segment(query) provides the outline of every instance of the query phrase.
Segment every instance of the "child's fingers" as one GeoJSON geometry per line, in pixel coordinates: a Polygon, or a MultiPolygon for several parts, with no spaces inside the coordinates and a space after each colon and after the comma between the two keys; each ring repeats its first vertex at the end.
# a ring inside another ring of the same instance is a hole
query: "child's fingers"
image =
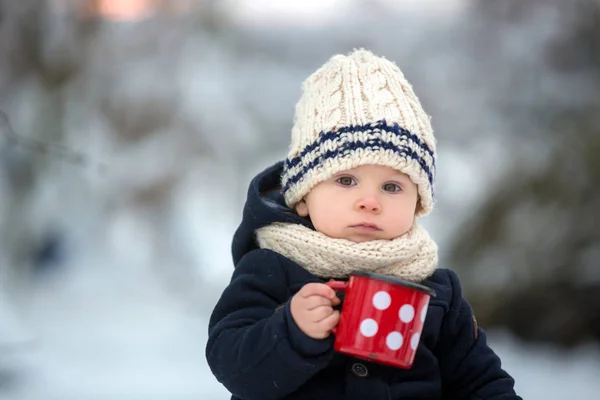
{"type": "Polygon", "coordinates": [[[338,310],[334,310],[332,313],[317,323],[322,330],[330,331],[338,324],[340,316],[340,312],[338,310]]]}
{"type": "Polygon", "coordinates": [[[315,323],[318,323],[329,317],[334,311],[332,307],[330,306],[322,306],[312,310],[310,313],[310,320],[315,323]]]}
{"type": "Polygon", "coordinates": [[[308,283],[302,287],[298,293],[301,296],[306,298],[310,296],[318,295],[332,300],[335,296],[335,291],[330,287],[325,284],[321,283],[308,283]]]}
{"type": "Polygon", "coordinates": [[[304,303],[307,310],[312,310],[318,308],[318,307],[327,306],[331,307],[333,305],[331,300],[328,299],[322,296],[316,295],[314,295],[306,298],[304,303]]]}

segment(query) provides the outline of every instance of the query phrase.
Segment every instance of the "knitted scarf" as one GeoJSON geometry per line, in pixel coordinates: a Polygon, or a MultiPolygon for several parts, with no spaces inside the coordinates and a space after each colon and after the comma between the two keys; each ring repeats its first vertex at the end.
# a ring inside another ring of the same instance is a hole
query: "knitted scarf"
{"type": "Polygon", "coordinates": [[[437,246],[426,231],[416,224],[405,234],[393,240],[376,240],[357,243],[344,239],[331,238],[322,233],[298,224],[284,223],[274,223],[256,230],[257,241],[260,247],[272,250],[290,259],[317,276],[327,278],[342,278],[357,270],[391,276],[414,282],[419,282],[432,275],[437,265],[437,246]]]}

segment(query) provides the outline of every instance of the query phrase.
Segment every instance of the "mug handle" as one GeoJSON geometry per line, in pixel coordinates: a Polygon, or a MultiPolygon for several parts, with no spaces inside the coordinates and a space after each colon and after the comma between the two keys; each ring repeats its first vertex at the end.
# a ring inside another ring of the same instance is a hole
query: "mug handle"
{"type": "MultiPolygon", "coordinates": [[[[330,287],[335,290],[339,290],[344,291],[347,289],[348,284],[349,283],[345,281],[341,281],[331,280],[325,283],[330,287]]],[[[337,327],[333,327],[331,331],[335,336],[337,329],[337,327]]]]}
{"type": "Polygon", "coordinates": [[[349,282],[343,281],[329,280],[331,281],[326,282],[326,284],[335,290],[340,290],[344,291],[347,289],[348,283],[349,282]]]}

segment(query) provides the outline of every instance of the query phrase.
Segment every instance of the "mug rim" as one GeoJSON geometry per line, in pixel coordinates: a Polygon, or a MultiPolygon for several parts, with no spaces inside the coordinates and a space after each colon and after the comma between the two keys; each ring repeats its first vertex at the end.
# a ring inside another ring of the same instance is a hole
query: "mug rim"
{"type": "Polygon", "coordinates": [[[414,289],[428,294],[432,297],[437,297],[434,289],[424,285],[409,281],[403,279],[385,275],[363,271],[353,271],[350,275],[367,277],[368,278],[400,285],[414,289]]]}

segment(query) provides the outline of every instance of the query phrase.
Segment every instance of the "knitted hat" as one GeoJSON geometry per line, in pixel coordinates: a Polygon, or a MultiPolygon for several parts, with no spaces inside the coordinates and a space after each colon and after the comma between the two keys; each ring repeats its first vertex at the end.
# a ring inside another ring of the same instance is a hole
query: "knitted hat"
{"type": "Polygon", "coordinates": [[[316,185],[339,172],[368,164],[389,166],[408,175],[418,188],[421,204],[416,215],[425,215],[433,209],[433,186],[435,171],[435,141],[429,118],[400,69],[392,62],[374,55],[361,48],[346,56],[336,55],[304,81],[302,95],[296,106],[290,149],[282,176],[282,191],[287,205],[292,208],[316,185]]]}

